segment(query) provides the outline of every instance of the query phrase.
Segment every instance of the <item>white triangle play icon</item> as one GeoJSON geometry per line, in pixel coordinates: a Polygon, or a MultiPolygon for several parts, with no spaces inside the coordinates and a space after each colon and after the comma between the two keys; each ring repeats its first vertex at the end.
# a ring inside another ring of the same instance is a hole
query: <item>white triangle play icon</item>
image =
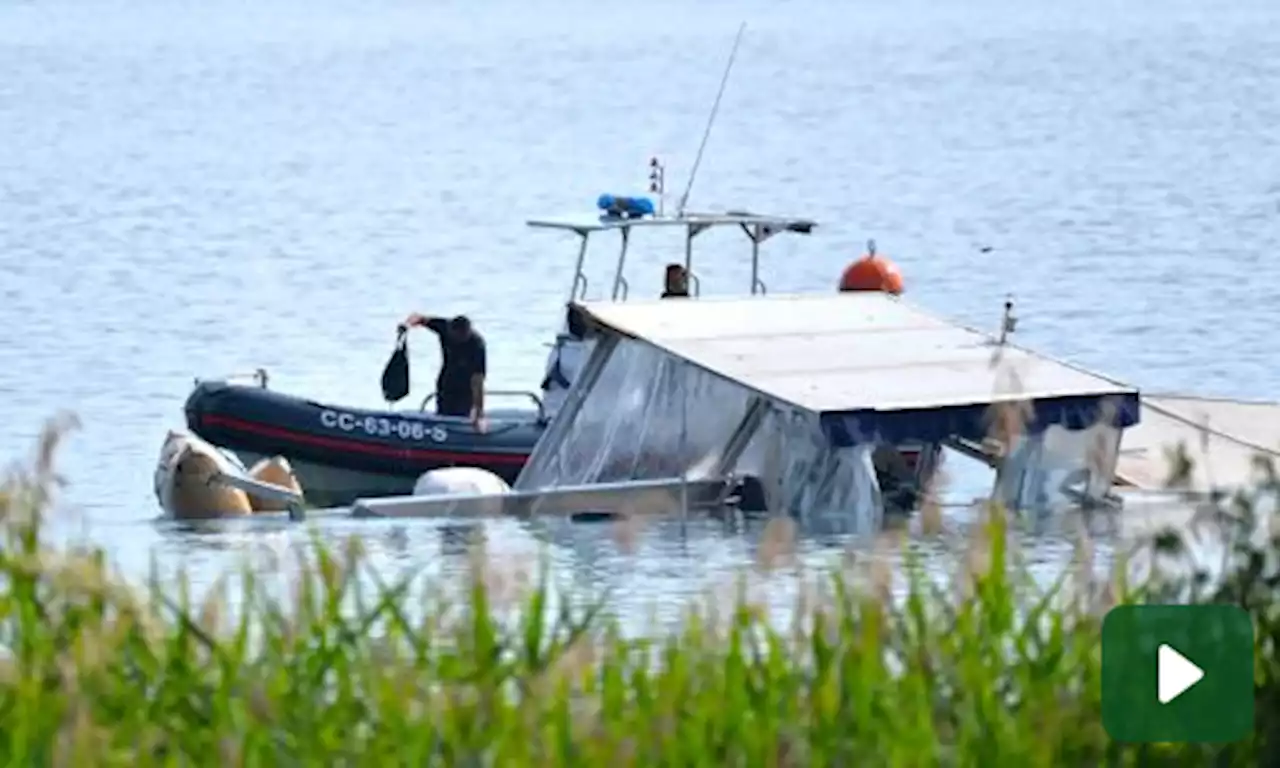
{"type": "Polygon", "coordinates": [[[1204,671],[1167,644],[1163,644],[1158,647],[1157,656],[1157,682],[1159,703],[1166,704],[1173,700],[1204,678],[1204,671]]]}

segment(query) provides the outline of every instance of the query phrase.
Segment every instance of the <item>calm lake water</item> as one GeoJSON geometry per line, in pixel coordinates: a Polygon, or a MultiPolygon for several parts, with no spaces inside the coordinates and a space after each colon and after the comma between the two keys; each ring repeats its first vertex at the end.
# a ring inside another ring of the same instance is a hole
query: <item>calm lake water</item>
{"type": "MultiPolygon", "coordinates": [[[[493,386],[535,386],[569,286],[573,238],[526,229],[526,217],[587,211],[601,191],[643,191],[650,154],[664,157],[676,192],[683,186],[738,22],[749,25],[691,203],[812,216],[823,224],[814,236],[766,245],[765,278],[772,291],[828,290],[870,236],[903,268],[912,300],[959,320],[994,329],[1007,292],[1017,299],[1021,342],[1152,389],[1274,398],[1280,304],[1280,6],[1270,0],[1054,3],[1044,0],[856,4],[831,0],[605,6],[582,2],[265,0],[261,2],[154,0],[0,2],[0,457],[25,456],[47,415],[72,408],[85,423],[62,454],[71,511],[61,528],[109,548],[125,573],[146,574],[153,553],[166,570],[182,564],[204,583],[245,557],[286,551],[305,537],[300,528],[229,526],[219,534],[190,535],[159,524],[150,480],[164,431],[182,423],[181,406],[194,378],[268,367],[274,387],[340,403],[374,406],[395,323],[409,311],[470,314],[489,340],[493,386]]],[[[708,526],[648,528],[631,549],[601,526],[557,530],[550,538],[558,565],[586,585],[614,585],[630,605],[670,610],[754,557],[758,536],[708,526]]],[[[325,536],[361,535],[379,564],[454,569],[436,525],[327,524],[325,536]]],[[[704,293],[742,292],[749,284],[742,237],[727,233],[700,243],[704,293]]],[[[654,293],[678,235],[638,240],[630,274],[633,293],[654,293]]],[[[1050,572],[1069,559],[1071,521],[1049,520],[1025,532],[1031,556],[1050,572]]],[[[972,516],[955,510],[943,540],[914,539],[941,574],[972,516]]],[[[517,524],[492,524],[490,546],[511,555],[536,551],[538,536],[517,524]]],[[[425,338],[414,346],[417,382],[429,388],[436,352],[425,338]]],[[[807,561],[829,562],[847,543],[806,538],[807,561]]],[[[984,493],[984,475],[959,473],[957,496],[984,493]]]]}

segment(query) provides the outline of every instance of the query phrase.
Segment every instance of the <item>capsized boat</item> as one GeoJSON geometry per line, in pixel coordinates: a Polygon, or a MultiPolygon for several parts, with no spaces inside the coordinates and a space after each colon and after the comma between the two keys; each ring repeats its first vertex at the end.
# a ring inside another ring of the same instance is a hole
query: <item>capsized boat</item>
{"type": "Polygon", "coordinates": [[[1137,388],[1055,360],[986,333],[945,320],[883,291],[832,294],[586,303],[578,306],[595,344],[577,382],[509,493],[446,498],[411,496],[361,500],[348,513],[354,517],[438,518],[477,515],[498,506],[501,517],[571,517],[586,510],[598,516],[715,514],[732,506],[733,486],[752,477],[769,514],[793,516],[806,530],[859,534],[877,530],[887,510],[874,455],[881,446],[980,444],[1001,457],[992,494],[1011,509],[1050,508],[1059,504],[1105,503],[1124,431],[1140,423],[1141,401],[1137,388]]]}
{"type": "MultiPolygon", "coordinates": [[[[594,340],[576,303],[588,301],[617,303],[626,302],[629,296],[628,257],[633,231],[676,229],[683,237],[682,264],[688,281],[691,300],[700,297],[701,281],[694,264],[694,240],[706,231],[725,228],[741,230],[750,245],[747,280],[749,296],[767,295],[768,288],[761,275],[762,244],[779,235],[810,235],[819,224],[806,217],[752,213],[741,209],[722,212],[687,211],[665,214],[663,205],[665,168],[656,157],[651,160],[650,191],[658,197],[657,209],[649,198],[601,195],[596,206],[608,214],[533,219],[526,222],[529,227],[571,233],[578,237],[576,260],[563,324],[552,345],[541,390],[549,414],[558,413],[593,350],[594,340]],[[590,283],[584,270],[591,242],[615,231],[620,239],[611,281],[603,290],[590,295],[590,283]]],[[[927,488],[943,458],[942,446],[913,440],[879,448],[872,456],[886,507],[895,510],[913,510],[923,489],[927,488]]],[[[874,256],[874,241],[869,241],[869,248],[874,256]]]]}

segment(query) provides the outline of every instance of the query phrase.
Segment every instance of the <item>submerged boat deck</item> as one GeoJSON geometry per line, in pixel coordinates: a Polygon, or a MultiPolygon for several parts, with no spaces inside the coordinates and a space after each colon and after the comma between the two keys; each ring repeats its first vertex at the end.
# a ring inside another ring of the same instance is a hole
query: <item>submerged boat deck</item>
{"type": "Polygon", "coordinates": [[[835,445],[853,445],[869,437],[892,443],[915,441],[942,442],[955,438],[982,441],[990,432],[993,407],[1004,403],[1033,404],[1026,418],[1044,424],[1064,424],[1076,429],[1093,425],[1109,403],[1116,423],[1125,427],[1138,420],[1138,389],[1010,343],[1000,344],[989,334],[954,324],[884,293],[864,293],[608,303],[580,305],[591,321],[623,337],[635,339],[775,401],[788,403],[818,415],[828,439],[835,445]]]}
{"type": "Polygon", "coordinates": [[[1115,485],[1153,491],[1165,489],[1176,468],[1173,453],[1181,443],[1193,465],[1179,488],[1204,494],[1216,488],[1236,488],[1248,485],[1255,477],[1254,458],[1267,455],[1280,466],[1280,403],[1241,401],[1182,395],[1143,395],[1141,421],[1123,434],[1115,485]]]}
{"type": "Polygon", "coordinates": [[[1255,460],[1260,454],[1280,461],[1280,404],[1166,394],[1139,395],[1137,388],[1012,344],[998,345],[990,334],[959,326],[885,294],[774,296],[768,298],[583,304],[592,320],[765,394],[820,413],[830,438],[845,444],[867,432],[891,439],[947,436],[977,449],[990,425],[991,407],[1005,401],[1035,401],[1034,419],[1084,426],[1107,398],[1121,410],[1118,421],[1124,428],[1114,481],[1117,487],[1156,491],[1166,489],[1173,467],[1171,456],[1180,443],[1193,463],[1180,488],[1194,492],[1239,487],[1256,478],[1255,460]]]}

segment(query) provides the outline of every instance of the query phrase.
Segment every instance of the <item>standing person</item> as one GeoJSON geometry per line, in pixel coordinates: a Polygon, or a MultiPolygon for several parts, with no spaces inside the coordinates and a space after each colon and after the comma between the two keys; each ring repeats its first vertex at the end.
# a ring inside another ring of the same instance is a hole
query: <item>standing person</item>
{"type": "Polygon", "coordinates": [[[413,312],[402,322],[402,327],[425,327],[437,334],[440,341],[442,361],[436,385],[436,413],[443,416],[468,417],[478,429],[484,414],[484,384],[487,371],[485,340],[473,327],[467,317],[460,315],[450,320],[413,312]]]}
{"type": "Polygon", "coordinates": [[[667,265],[665,272],[664,289],[661,298],[671,298],[676,297],[685,298],[689,297],[688,286],[688,273],[684,266],[677,263],[672,263],[667,265]]]}

